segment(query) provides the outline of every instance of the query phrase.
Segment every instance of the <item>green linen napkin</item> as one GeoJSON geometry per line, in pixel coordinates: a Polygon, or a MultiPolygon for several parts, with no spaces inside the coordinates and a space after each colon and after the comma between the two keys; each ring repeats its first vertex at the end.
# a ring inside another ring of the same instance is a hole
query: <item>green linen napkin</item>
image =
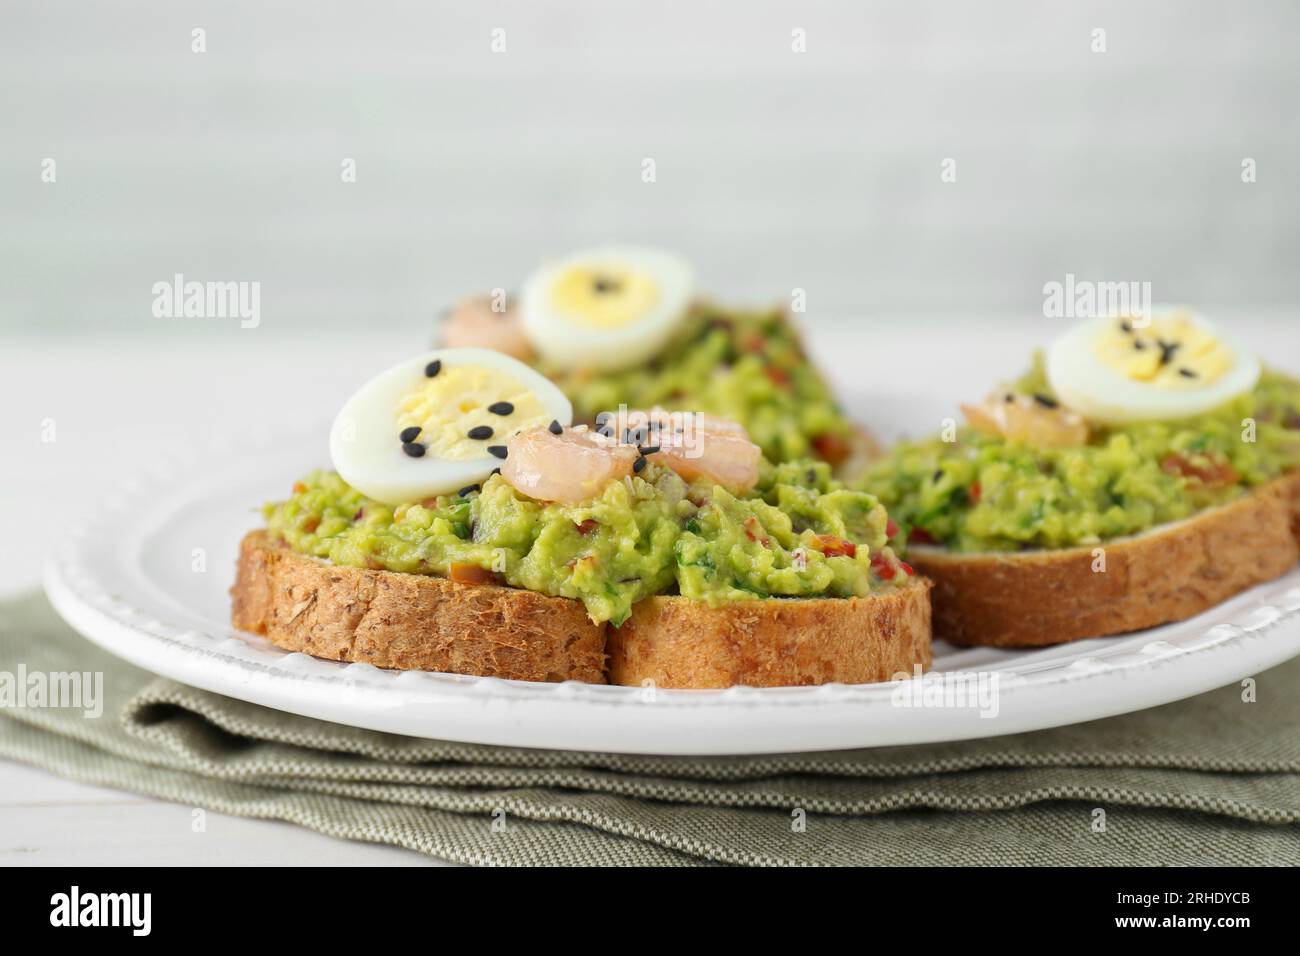
{"type": "Polygon", "coordinates": [[[159,679],[102,652],[69,629],[38,594],[0,604],[0,678],[20,673],[103,672],[103,714],[94,718],[75,708],[0,707],[0,754],[78,780],[127,790],[219,812],[289,821],[337,837],[397,845],[458,862],[505,865],[910,864],[1300,864],[1300,658],[1257,676],[1254,703],[1236,685],[1145,712],[1042,732],[970,742],[813,754],[711,758],[675,758],[530,750],[403,738],[290,715],[159,679]]]}

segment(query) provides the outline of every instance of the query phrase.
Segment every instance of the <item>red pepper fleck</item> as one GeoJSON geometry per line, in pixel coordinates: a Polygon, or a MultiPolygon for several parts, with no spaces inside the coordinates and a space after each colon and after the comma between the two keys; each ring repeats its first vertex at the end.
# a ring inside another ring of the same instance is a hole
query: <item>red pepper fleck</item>
{"type": "Polygon", "coordinates": [[[292,494],[299,494],[303,493],[307,490],[307,486],[301,482],[295,482],[292,487],[292,494]]]}
{"type": "Polygon", "coordinates": [[[746,535],[750,540],[759,542],[763,548],[770,547],[770,538],[755,533],[755,529],[761,531],[761,527],[756,517],[750,516],[745,520],[744,525],[746,535]]]}
{"type": "Polygon", "coordinates": [[[898,535],[899,531],[899,527],[893,519],[889,519],[887,522],[886,531],[887,538],[892,539],[898,535]]]}
{"type": "Polygon", "coordinates": [[[813,438],[812,443],[816,455],[822,460],[834,466],[840,464],[849,458],[853,450],[845,439],[835,433],[824,433],[813,438]]]}
{"type": "Polygon", "coordinates": [[[307,533],[315,533],[321,522],[321,517],[318,515],[310,515],[302,522],[302,530],[307,533]]]}
{"type": "Polygon", "coordinates": [[[871,568],[882,580],[892,580],[897,574],[900,567],[909,575],[914,573],[909,565],[901,561],[889,562],[882,553],[876,553],[871,556],[871,568]]]}
{"type": "Polygon", "coordinates": [[[972,484],[969,490],[969,496],[972,503],[977,504],[981,501],[982,489],[980,483],[978,482],[972,484]]]}
{"type": "Polygon", "coordinates": [[[857,548],[856,544],[833,535],[817,535],[816,539],[822,553],[828,557],[844,556],[855,557],[857,548]]]}
{"type": "Polygon", "coordinates": [[[913,527],[909,533],[908,539],[909,543],[922,544],[932,544],[936,543],[936,539],[928,532],[924,529],[919,527],[913,527]]]}
{"type": "Polygon", "coordinates": [[[784,370],[774,365],[769,365],[765,367],[765,373],[770,380],[779,387],[784,388],[789,388],[792,382],[790,375],[784,370]]]}
{"type": "Polygon", "coordinates": [[[574,525],[580,535],[587,536],[594,532],[599,525],[597,521],[590,518],[574,525]]]}
{"type": "Polygon", "coordinates": [[[354,523],[363,519],[365,515],[365,511],[364,507],[358,509],[356,513],[353,515],[352,520],[354,523]]]}
{"type": "Polygon", "coordinates": [[[1161,463],[1162,470],[1169,474],[1195,479],[1209,487],[1221,487],[1237,483],[1240,477],[1231,464],[1225,461],[1211,461],[1203,466],[1179,454],[1171,454],[1163,459],[1161,463]]]}

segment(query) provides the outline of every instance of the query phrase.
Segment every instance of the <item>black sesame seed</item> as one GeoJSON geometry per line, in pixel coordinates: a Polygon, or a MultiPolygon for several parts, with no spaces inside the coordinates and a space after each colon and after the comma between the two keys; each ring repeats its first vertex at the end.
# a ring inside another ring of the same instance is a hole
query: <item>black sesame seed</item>
{"type": "Polygon", "coordinates": [[[501,468],[497,467],[490,472],[490,476],[497,475],[501,474],[501,468]]]}
{"type": "Polygon", "coordinates": [[[634,472],[639,473],[647,466],[647,459],[643,457],[638,457],[633,465],[634,472]]]}
{"type": "Polygon", "coordinates": [[[437,376],[441,370],[442,364],[441,360],[439,359],[433,361],[426,365],[425,370],[425,376],[431,378],[437,376]]]}
{"type": "Polygon", "coordinates": [[[557,420],[552,420],[548,428],[551,433],[555,435],[559,435],[563,433],[563,428],[557,420]]]}
{"type": "Polygon", "coordinates": [[[485,440],[491,438],[495,432],[490,426],[482,425],[471,428],[467,433],[467,437],[473,440],[485,440]]]}
{"type": "Polygon", "coordinates": [[[480,491],[480,484],[471,484],[460,489],[456,494],[460,497],[464,497],[473,492],[480,491]]]}
{"type": "Polygon", "coordinates": [[[411,426],[402,430],[399,434],[399,438],[402,443],[412,443],[419,436],[422,430],[421,426],[411,426]]]}
{"type": "Polygon", "coordinates": [[[491,446],[488,446],[487,451],[492,455],[500,459],[505,459],[508,454],[508,450],[506,446],[500,445],[495,445],[491,446]]]}
{"type": "Polygon", "coordinates": [[[942,480],[944,474],[942,470],[936,470],[932,476],[932,481],[937,482],[942,480]]]}
{"type": "Polygon", "coordinates": [[[1171,360],[1174,354],[1181,345],[1178,343],[1169,343],[1157,338],[1156,343],[1161,350],[1160,363],[1161,366],[1167,365],[1171,360]]]}
{"type": "Polygon", "coordinates": [[[1004,396],[1004,400],[1006,403],[1010,403],[1014,402],[1015,398],[1014,393],[1007,392],[1004,396]]]}
{"type": "Polygon", "coordinates": [[[402,444],[402,449],[408,456],[416,458],[423,457],[426,450],[426,446],[422,444],[413,442],[406,442],[402,444]]]}
{"type": "Polygon", "coordinates": [[[1133,332],[1133,327],[1130,321],[1126,320],[1122,320],[1120,323],[1120,326],[1123,332],[1130,334],[1133,332]]]}
{"type": "Polygon", "coordinates": [[[595,279],[593,285],[595,290],[599,293],[606,293],[616,291],[622,286],[618,281],[604,276],[600,276],[595,279]]]}
{"type": "Polygon", "coordinates": [[[1058,407],[1059,403],[1054,399],[1046,395],[1040,393],[1036,393],[1032,396],[1036,402],[1044,407],[1051,409],[1058,407]]]}
{"type": "Polygon", "coordinates": [[[512,414],[514,411],[514,405],[506,401],[501,401],[488,406],[487,411],[496,415],[505,416],[512,414]]]}
{"type": "Polygon", "coordinates": [[[1178,372],[1182,377],[1189,378],[1194,378],[1198,377],[1198,373],[1191,369],[1183,367],[1185,368],[1179,368],[1178,372]]]}
{"type": "Polygon", "coordinates": [[[652,445],[650,446],[642,446],[638,448],[639,455],[643,457],[658,453],[661,449],[661,446],[657,445],[652,445]]]}
{"type": "Polygon", "coordinates": [[[1146,344],[1143,340],[1135,338],[1133,344],[1134,349],[1140,351],[1145,350],[1146,344]]]}

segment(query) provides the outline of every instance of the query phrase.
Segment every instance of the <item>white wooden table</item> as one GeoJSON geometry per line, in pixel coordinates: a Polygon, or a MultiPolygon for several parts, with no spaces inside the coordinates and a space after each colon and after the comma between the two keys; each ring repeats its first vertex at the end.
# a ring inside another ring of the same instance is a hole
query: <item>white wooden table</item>
{"type": "MultiPolygon", "coordinates": [[[[4,501],[9,540],[46,544],[94,504],[94,492],[163,447],[198,446],[258,421],[327,420],[360,381],[425,345],[428,337],[405,329],[370,329],[365,338],[336,336],[303,341],[258,330],[227,329],[199,337],[164,321],[153,338],[34,339],[0,345],[0,407],[6,416],[0,432],[0,501],[4,501]],[[41,442],[42,427],[52,419],[58,440],[41,442]]],[[[0,864],[44,864],[427,863],[427,859],[406,850],[343,842],[289,825],[209,814],[206,833],[191,833],[187,807],[65,781],[33,768],[0,762],[0,864]]],[[[929,393],[936,402],[981,395],[996,378],[1017,373],[1031,344],[1047,342],[1061,326],[1044,318],[862,319],[840,316],[814,327],[809,341],[821,365],[839,382],[885,394],[929,393]],[[988,334],[980,356],[944,350],[943,330],[954,322],[978,323],[988,334]]],[[[1289,314],[1218,316],[1276,365],[1300,372],[1300,339],[1289,314]]],[[[0,549],[0,597],[37,587],[44,555],[17,548],[0,549]]],[[[322,466],[328,463],[322,435],[322,466]]]]}
{"type": "Polygon", "coordinates": [[[439,861],[399,848],[336,840],[289,824],[208,813],[204,833],[191,831],[191,809],[184,806],[68,781],[35,768],[0,762],[0,866],[200,865],[205,866],[248,865],[342,866],[369,865],[440,865],[439,861]]]}

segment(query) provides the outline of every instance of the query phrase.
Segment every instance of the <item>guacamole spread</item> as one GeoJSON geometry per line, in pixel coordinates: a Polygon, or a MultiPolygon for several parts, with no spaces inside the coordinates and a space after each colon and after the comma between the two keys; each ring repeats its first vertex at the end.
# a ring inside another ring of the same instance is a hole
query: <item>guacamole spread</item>
{"type": "Polygon", "coordinates": [[[709,305],[695,305],[675,338],[656,358],[644,366],[615,372],[567,371],[540,365],[540,369],[559,386],[573,402],[578,420],[594,421],[601,412],[616,411],[622,403],[634,409],[660,406],[670,410],[700,411],[739,422],[769,459],[780,462],[815,456],[834,465],[848,458],[853,427],[834,400],[826,383],[808,361],[793,326],[780,310],[755,312],[725,311],[709,305]]]}
{"type": "Polygon", "coordinates": [[[891,527],[883,508],[870,493],[842,488],[822,461],[764,467],[758,486],[741,497],[702,480],[689,485],[671,470],[652,463],[635,476],[608,484],[597,498],[579,505],[546,504],[521,495],[499,475],[490,476],[480,490],[393,507],[366,498],[332,472],[317,471],[295,485],[290,499],[265,506],[270,533],[296,551],[338,564],[448,577],[469,583],[499,583],[583,601],[593,621],[624,622],[636,602],[652,594],[679,594],[709,602],[766,597],[851,596],[902,583],[912,572],[886,544],[891,527]]]}
{"type": "MultiPolygon", "coordinates": [[[[1199,510],[1228,502],[1300,465],[1300,382],[1266,371],[1255,388],[1209,413],[1185,419],[1104,427],[1094,425],[1085,445],[1059,448],[1032,448],[967,428],[956,429],[953,442],[936,438],[898,444],[888,457],[872,466],[858,484],[881,501],[910,534],[909,543],[936,543],[963,552],[1007,551],[1038,548],[1053,549],[1098,543],[1189,517],[1199,510]]],[[[1039,362],[1030,373],[1008,388],[1051,407],[1056,400],[1039,362]]]]}

